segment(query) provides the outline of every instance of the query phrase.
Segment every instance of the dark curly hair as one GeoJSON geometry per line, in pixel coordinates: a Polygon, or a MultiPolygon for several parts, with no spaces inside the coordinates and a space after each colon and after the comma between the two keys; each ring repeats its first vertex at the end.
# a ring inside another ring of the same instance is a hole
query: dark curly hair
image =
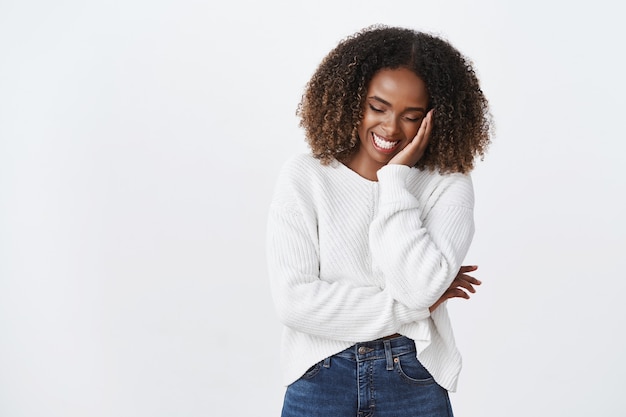
{"type": "Polygon", "coordinates": [[[489,144],[493,128],[487,100],[484,96],[470,61],[446,41],[436,36],[404,28],[375,25],[366,28],[344,39],[324,58],[308,83],[297,109],[301,127],[305,130],[306,139],[314,155],[325,165],[334,159],[345,162],[359,150],[358,126],[362,118],[368,86],[374,75],[382,69],[406,68],[411,70],[425,82],[429,98],[429,109],[434,109],[433,128],[428,146],[416,167],[445,173],[456,172],[466,173],[472,170],[476,156],[483,158],[489,144]]]}

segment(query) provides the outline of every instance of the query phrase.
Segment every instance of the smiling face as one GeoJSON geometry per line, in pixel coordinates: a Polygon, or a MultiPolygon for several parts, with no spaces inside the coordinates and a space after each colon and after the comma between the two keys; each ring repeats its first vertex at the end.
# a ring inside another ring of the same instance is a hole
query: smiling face
{"type": "Polygon", "coordinates": [[[368,87],[363,116],[358,128],[360,142],[358,150],[346,164],[350,168],[362,176],[371,180],[376,180],[376,171],[389,162],[391,158],[406,146],[415,136],[427,111],[428,103],[428,96],[426,86],[423,80],[412,71],[405,68],[383,69],[375,74],[368,87]]]}

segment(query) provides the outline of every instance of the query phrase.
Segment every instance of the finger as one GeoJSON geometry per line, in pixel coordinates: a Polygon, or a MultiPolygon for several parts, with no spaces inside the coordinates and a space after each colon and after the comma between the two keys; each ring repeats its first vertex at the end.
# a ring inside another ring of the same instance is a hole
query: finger
{"type": "Polygon", "coordinates": [[[446,291],[445,295],[446,299],[455,298],[460,298],[469,299],[470,297],[468,293],[459,288],[454,288],[446,291]]]}
{"type": "Polygon", "coordinates": [[[426,118],[428,123],[427,123],[425,127],[424,138],[425,138],[424,143],[424,148],[425,148],[429,141],[433,126],[433,123],[434,111],[432,108],[427,114],[426,118]]]}
{"type": "Polygon", "coordinates": [[[461,266],[459,273],[465,273],[474,271],[478,269],[478,266],[476,265],[471,265],[467,266],[461,266]]]}
{"type": "Polygon", "coordinates": [[[481,285],[482,283],[483,282],[469,275],[463,274],[459,274],[455,279],[463,280],[468,282],[474,285],[481,285]]]}
{"type": "Polygon", "coordinates": [[[424,151],[426,148],[430,139],[430,134],[432,130],[432,110],[427,113],[427,114],[422,123],[418,131],[418,135],[420,135],[420,139],[419,143],[420,151],[424,151]]]}
{"type": "Polygon", "coordinates": [[[416,134],[408,146],[411,146],[416,149],[419,147],[425,150],[428,140],[429,128],[431,111],[429,111],[425,117],[420,125],[416,134]]]}
{"type": "Polygon", "coordinates": [[[482,281],[479,280],[471,276],[467,275],[463,275],[463,276],[458,279],[460,279],[473,285],[477,285],[477,286],[482,284],[482,281]]]}
{"type": "Polygon", "coordinates": [[[474,293],[476,292],[476,288],[473,287],[475,286],[466,281],[460,281],[460,282],[457,288],[460,287],[464,288],[468,291],[472,293],[474,293]]]}
{"type": "Polygon", "coordinates": [[[460,278],[458,278],[453,281],[453,286],[451,287],[461,287],[475,294],[476,290],[474,286],[480,285],[480,281],[477,280],[473,278],[468,277],[472,279],[469,280],[460,278]]]}
{"type": "Polygon", "coordinates": [[[450,288],[451,290],[454,289],[458,289],[462,288],[470,292],[475,294],[476,290],[471,283],[468,282],[463,280],[455,280],[450,288]]]}

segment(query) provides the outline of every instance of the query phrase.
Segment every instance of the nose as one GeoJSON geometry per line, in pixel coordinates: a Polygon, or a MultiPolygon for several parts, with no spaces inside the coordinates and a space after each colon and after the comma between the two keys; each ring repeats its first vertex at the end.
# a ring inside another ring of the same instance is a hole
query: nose
{"type": "Polygon", "coordinates": [[[400,124],[398,119],[394,114],[389,114],[383,122],[382,126],[384,131],[387,136],[392,137],[396,135],[400,132],[400,124]]]}

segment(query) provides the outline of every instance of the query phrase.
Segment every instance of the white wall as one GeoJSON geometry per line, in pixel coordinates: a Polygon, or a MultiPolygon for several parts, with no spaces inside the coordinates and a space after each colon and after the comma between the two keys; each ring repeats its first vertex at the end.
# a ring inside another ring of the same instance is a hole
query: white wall
{"type": "Polygon", "coordinates": [[[304,85],[322,57],[343,37],[374,22],[400,25],[440,33],[473,59],[497,123],[497,135],[488,155],[475,172],[477,234],[467,262],[479,264],[483,287],[471,301],[453,301],[452,314],[465,365],[453,402],[457,416],[617,416],[624,412],[620,393],[626,375],[623,295],[626,290],[622,269],[626,235],[623,156],[626,152],[623,118],[625,95],[622,18],[611,2],[553,1],[499,2],[427,1],[291,2],[111,1],[1,1],[0,6],[0,416],[278,416],[283,392],[277,372],[280,329],[270,299],[265,268],[265,217],[278,167],[292,153],[307,150],[294,113],[304,85]]]}

